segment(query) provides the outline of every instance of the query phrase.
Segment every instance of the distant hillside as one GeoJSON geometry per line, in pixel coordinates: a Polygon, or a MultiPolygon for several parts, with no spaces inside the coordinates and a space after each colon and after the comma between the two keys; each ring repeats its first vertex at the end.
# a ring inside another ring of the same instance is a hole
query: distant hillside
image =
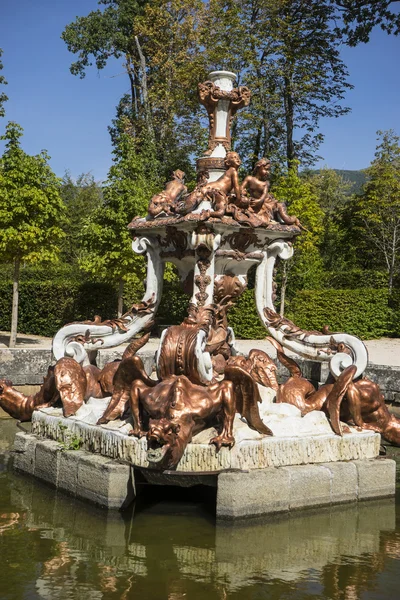
{"type": "MultiPolygon", "coordinates": [[[[361,190],[361,186],[365,183],[366,179],[364,172],[360,170],[352,170],[332,169],[337,173],[342,176],[345,181],[352,183],[352,187],[349,190],[348,194],[359,193],[361,190]]],[[[311,173],[319,173],[321,170],[312,170],[311,173]]]]}
{"type": "Polygon", "coordinates": [[[343,179],[352,183],[352,187],[349,191],[349,193],[359,193],[363,184],[365,183],[366,179],[364,172],[360,170],[348,170],[334,169],[336,173],[342,176],[343,179]]]}

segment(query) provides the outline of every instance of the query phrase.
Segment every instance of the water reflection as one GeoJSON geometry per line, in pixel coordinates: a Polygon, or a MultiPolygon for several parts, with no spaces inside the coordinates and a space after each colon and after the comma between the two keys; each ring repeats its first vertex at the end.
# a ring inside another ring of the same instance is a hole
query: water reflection
{"type": "MultiPolygon", "coordinates": [[[[134,514],[108,513],[67,497],[35,481],[4,471],[0,473],[0,553],[3,565],[0,575],[0,598],[7,600],[20,598],[69,599],[147,598],[168,600],[284,598],[327,598],[335,600],[363,598],[395,598],[397,594],[400,553],[400,527],[396,524],[395,500],[384,500],[317,510],[312,513],[299,513],[291,516],[238,525],[217,524],[196,504],[158,502],[134,514]]],[[[154,494],[159,495],[161,490],[154,488],[154,494]]]]}

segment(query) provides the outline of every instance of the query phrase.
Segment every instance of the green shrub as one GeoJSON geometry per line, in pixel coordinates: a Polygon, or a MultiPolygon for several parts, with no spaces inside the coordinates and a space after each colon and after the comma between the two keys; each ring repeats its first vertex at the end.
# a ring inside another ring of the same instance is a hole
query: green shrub
{"type": "MultiPolygon", "coordinates": [[[[117,293],[113,286],[103,283],[89,283],[38,281],[27,281],[20,284],[18,331],[28,334],[39,335],[52,337],[62,326],[70,322],[91,319],[98,313],[104,318],[112,318],[116,316],[117,298],[117,293]]],[[[0,330],[10,330],[11,322],[12,286],[10,282],[0,282],[0,330]]]]}
{"type": "Polygon", "coordinates": [[[162,326],[176,324],[180,324],[187,315],[187,308],[190,299],[188,295],[183,292],[178,281],[164,281],[163,292],[159,308],[157,314],[157,323],[162,326]]]}
{"type": "Polygon", "coordinates": [[[336,290],[332,289],[320,290],[301,290],[290,301],[286,315],[290,319],[301,328],[321,330],[324,325],[329,325],[331,331],[343,332],[355,335],[364,339],[372,339],[394,334],[392,322],[396,320],[393,314],[393,310],[388,305],[389,296],[387,289],[377,289],[366,288],[362,289],[348,289],[336,290]]]}
{"type": "Polygon", "coordinates": [[[239,298],[230,310],[228,314],[228,323],[234,330],[236,337],[240,339],[263,339],[268,334],[265,328],[262,324],[260,320],[256,309],[254,297],[254,290],[246,290],[239,298]]]}
{"type": "MultiPolygon", "coordinates": [[[[321,330],[324,325],[329,325],[331,331],[343,332],[359,336],[364,339],[371,339],[383,336],[400,336],[400,290],[396,289],[389,298],[387,289],[328,289],[322,290],[299,290],[287,304],[286,316],[301,328],[321,330]]],[[[100,314],[103,319],[114,318],[116,314],[117,300],[117,290],[110,284],[102,283],[54,280],[56,281],[22,281],[20,286],[19,317],[18,331],[28,334],[39,335],[52,337],[62,326],[73,321],[81,321],[93,318],[95,314],[100,314]]],[[[229,311],[228,318],[229,325],[234,329],[237,338],[248,339],[262,339],[267,335],[267,331],[261,323],[255,306],[253,290],[246,290],[229,311]]],[[[177,281],[164,282],[164,290],[157,316],[157,323],[163,326],[181,323],[186,316],[189,298],[181,289],[177,281]]],[[[0,281],[0,330],[10,330],[12,291],[12,282],[0,281]]]]}
{"type": "Polygon", "coordinates": [[[387,286],[388,278],[387,272],[383,271],[360,269],[350,269],[352,270],[345,271],[325,272],[323,278],[321,289],[328,288],[341,289],[379,288],[383,289],[387,286]]]}

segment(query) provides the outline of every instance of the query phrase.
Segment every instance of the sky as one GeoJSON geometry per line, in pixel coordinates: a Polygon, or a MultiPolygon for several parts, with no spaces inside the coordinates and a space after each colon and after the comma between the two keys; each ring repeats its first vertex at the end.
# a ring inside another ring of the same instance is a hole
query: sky
{"type": "MultiPolygon", "coordinates": [[[[78,16],[84,16],[97,8],[97,0],[1,0],[0,45],[3,50],[3,74],[9,83],[4,90],[10,98],[5,106],[6,118],[0,121],[1,133],[7,121],[16,121],[24,128],[23,149],[30,154],[36,154],[45,148],[51,156],[51,166],[58,176],[62,176],[67,169],[75,179],[79,174],[91,172],[98,182],[105,179],[112,160],[110,139],[107,128],[115,114],[115,108],[121,95],[128,91],[128,83],[120,63],[114,61],[98,73],[95,66],[89,69],[84,79],[71,75],[69,68],[74,56],[60,37],[64,28],[78,16]]],[[[354,170],[367,167],[373,158],[376,145],[376,130],[394,129],[400,135],[400,80],[399,73],[400,51],[400,37],[389,36],[380,30],[374,30],[369,44],[350,48],[343,46],[342,57],[350,73],[349,81],[356,87],[347,93],[345,104],[353,109],[350,114],[336,119],[323,119],[320,125],[326,139],[318,152],[324,158],[317,166],[354,170]]]]}

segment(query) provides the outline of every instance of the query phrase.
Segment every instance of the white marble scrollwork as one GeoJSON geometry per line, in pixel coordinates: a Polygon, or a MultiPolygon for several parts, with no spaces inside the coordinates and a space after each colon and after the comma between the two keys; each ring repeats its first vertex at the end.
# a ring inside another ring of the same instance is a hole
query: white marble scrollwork
{"type": "Polygon", "coordinates": [[[355,378],[359,377],[367,367],[368,361],[368,355],[366,347],[359,338],[345,333],[320,334],[299,330],[294,336],[289,324],[283,320],[277,327],[265,315],[264,309],[268,308],[276,313],[273,300],[274,270],[276,258],[289,259],[293,254],[293,247],[283,240],[276,240],[269,245],[267,249],[263,251],[264,257],[257,269],[255,289],[255,296],[257,309],[260,319],[272,337],[280,343],[287,349],[305,358],[321,361],[329,361],[329,368],[334,377],[338,377],[345,368],[353,364],[357,367],[355,378]],[[343,344],[351,354],[335,350],[335,346],[343,344]]]}
{"type": "Polygon", "coordinates": [[[146,291],[140,304],[149,305],[150,309],[146,311],[128,312],[123,317],[126,331],[118,327],[105,324],[73,323],[65,326],[58,331],[53,340],[52,350],[56,361],[65,356],[71,357],[84,365],[89,363],[88,353],[99,349],[110,348],[128,342],[137,333],[144,329],[148,322],[153,320],[161,299],[163,279],[164,265],[159,256],[160,249],[155,237],[148,236],[133,239],[132,248],[136,254],[147,254],[147,266],[146,291]]]}

